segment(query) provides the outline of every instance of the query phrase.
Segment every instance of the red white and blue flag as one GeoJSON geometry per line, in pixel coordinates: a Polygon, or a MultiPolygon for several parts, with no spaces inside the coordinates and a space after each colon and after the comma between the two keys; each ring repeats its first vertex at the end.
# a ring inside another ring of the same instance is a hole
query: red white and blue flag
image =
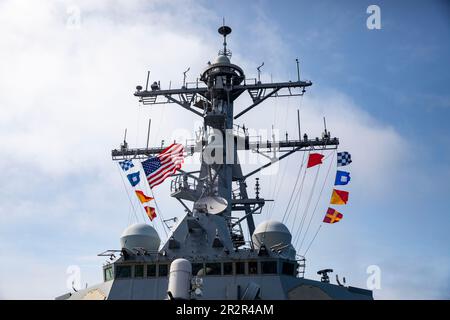
{"type": "Polygon", "coordinates": [[[152,188],[160,184],[167,178],[180,169],[184,161],[184,155],[183,157],[184,149],[181,144],[172,144],[162,151],[161,153],[142,162],[142,166],[144,170],[147,180],[149,184],[150,188],[152,188]]]}

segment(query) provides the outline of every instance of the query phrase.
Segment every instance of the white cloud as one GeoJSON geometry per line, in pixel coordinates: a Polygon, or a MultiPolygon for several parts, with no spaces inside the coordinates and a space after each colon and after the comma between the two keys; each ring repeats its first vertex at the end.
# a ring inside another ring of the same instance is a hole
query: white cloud
{"type": "MultiPolygon", "coordinates": [[[[181,71],[190,65],[193,70],[201,70],[214,48],[197,33],[198,25],[193,24],[186,28],[187,12],[173,11],[170,5],[166,12],[142,11],[138,5],[144,2],[118,2],[112,8],[107,1],[102,7],[97,4],[93,9],[87,2],[80,3],[82,23],[80,29],[68,29],[65,25],[67,5],[50,1],[31,5],[27,3],[7,1],[2,4],[1,16],[4,32],[7,36],[0,40],[0,49],[3,53],[0,67],[3,71],[0,84],[3,93],[1,99],[2,110],[0,146],[5,154],[30,162],[51,174],[65,173],[88,167],[106,155],[112,143],[118,144],[124,126],[139,122],[146,123],[149,112],[141,113],[136,117],[137,99],[131,95],[135,85],[145,81],[146,69],[151,69],[152,79],[161,80],[162,86],[168,86],[170,78],[179,76],[171,87],[180,86],[181,71]],[[114,15],[121,11],[128,12],[122,20],[115,21],[114,15]],[[190,58],[186,60],[183,52],[189,53],[190,58]]],[[[162,120],[163,113],[151,111],[156,124],[162,120]]],[[[175,118],[172,122],[175,126],[183,122],[175,118]]],[[[136,135],[136,130],[130,130],[129,136],[136,135]]]]}

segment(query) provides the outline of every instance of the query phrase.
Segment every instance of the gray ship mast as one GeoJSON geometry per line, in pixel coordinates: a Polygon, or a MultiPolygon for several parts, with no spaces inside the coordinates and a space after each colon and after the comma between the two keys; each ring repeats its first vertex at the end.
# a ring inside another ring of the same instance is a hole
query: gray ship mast
{"type": "MultiPolygon", "coordinates": [[[[196,224],[195,219],[201,217],[204,225],[208,225],[209,220],[214,221],[213,231],[221,246],[229,250],[235,250],[245,244],[241,224],[245,219],[251,236],[255,229],[253,214],[260,213],[267,200],[259,197],[260,186],[257,178],[255,198],[250,198],[247,191],[247,183],[250,178],[260,171],[298,151],[323,150],[336,149],[339,143],[338,138],[331,138],[326,130],[322,138],[308,139],[307,134],[294,140],[289,140],[287,134],[285,140],[275,141],[263,141],[259,138],[250,137],[245,126],[235,126],[233,122],[253,110],[260,104],[269,98],[299,96],[303,95],[312,82],[300,80],[299,68],[297,59],[297,81],[262,83],[260,79],[260,65],[257,79],[246,79],[244,72],[239,66],[231,63],[232,52],[227,48],[227,37],[231,32],[231,28],[224,25],[217,30],[223,37],[223,47],[214,63],[209,63],[195,83],[187,83],[185,74],[182,88],[176,89],[161,89],[159,82],[154,82],[148,89],[148,76],[146,87],[137,86],[134,94],[143,105],[174,104],[203,118],[204,125],[198,139],[192,143],[183,145],[188,156],[198,152],[202,153],[200,170],[191,172],[179,170],[171,184],[171,196],[177,199],[188,212],[184,220],[190,231],[196,224]],[[271,161],[248,173],[244,173],[238,159],[238,150],[248,150],[267,157],[271,161]],[[239,111],[235,111],[234,101],[246,92],[250,95],[253,103],[239,111]],[[240,217],[232,214],[237,211],[243,212],[240,217]],[[188,206],[187,202],[193,202],[193,207],[188,206]]],[[[156,155],[163,150],[164,146],[130,149],[126,144],[119,149],[112,150],[112,160],[141,159],[156,155]]],[[[174,240],[179,230],[175,230],[164,248],[170,250],[180,245],[174,240]]]]}
{"type": "MultiPolygon", "coordinates": [[[[176,299],[182,300],[199,299],[227,299],[231,300],[284,299],[294,300],[305,299],[373,299],[371,291],[341,284],[337,277],[337,285],[331,284],[328,274],[332,269],[320,270],[321,282],[305,278],[305,257],[297,254],[292,241],[292,235],[287,226],[276,220],[266,220],[255,226],[253,215],[260,214],[266,202],[271,200],[260,197],[260,182],[256,177],[254,197],[250,197],[247,188],[249,179],[265,168],[299,151],[327,150],[336,149],[339,143],[338,138],[331,138],[326,126],[321,138],[308,139],[307,135],[301,136],[299,123],[298,139],[291,140],[287,137],[278,141],[273,134],[271,140],[250,136],[247,128],[233,123],[269,98],[301,96],[312,83],[300,80],[298,59],[296,81],[262,83],[259,69],[264,65],[257,66],[257,79],[247,79],[241,67],[231,63],[231,52],[227,47],[227,39],[232,29],[224,25],[217,30],[223,37],[223,46],[214,62],[208,64],[195,83],[186,82],[186,74],[190,68],[184,72],[182,88],[163,90],[157,80],[149,86],[150,75],[148,71],[145,89],[138,85],[134,94],[143,105],[174,104],[203,118],[203,126],[192,141],[188,139],[184,144],[184,157],[200,153],[201,164],[199,170],[189,172],[181,169],[171,176],[171,195],[183,205],[187,213],[172,228],[167,240],[161,247],[161,238],[154,227],[146,223],[137,223],[127,226],[120,238],[120,250],[106,250],[97,256],[108,257],[103,266],[103,282],[91,287],[62,295],[56,299],[176,299]],[[238,151],[249,151],[267,158],[268,162],[249,172],[244,172],[238,157],[238,151]],[[247,107],[234,109],[234,102],[244,93],[248,93],[252,101],[247,107]],[[242,226],[246,224],[251,238],[245,239],[242,226]]],[[[139,160],[158,155],[166,148],[163,143],[156,147],[149,147],[148,132],[146,148],[128,148],[125,131],[124,141],[120,148],[112,151],[113,160],[139,160]]],[[[142,171],[140,164],[134,170],[142,171]]]]}

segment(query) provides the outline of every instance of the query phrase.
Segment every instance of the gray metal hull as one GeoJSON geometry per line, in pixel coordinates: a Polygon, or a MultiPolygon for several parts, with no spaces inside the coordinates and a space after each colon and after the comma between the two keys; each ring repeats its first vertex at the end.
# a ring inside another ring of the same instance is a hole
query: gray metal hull
{"type": "MultiPolygon", "coordinates": [[[[261,287],[260,297],[264,300],[324,300],[328,299],[353,300],[373,300],[372,292],[367,290],[357,288],[340,286],[307,279],[280,275],[260,275],[256,276],[210,276],[203,279],[204,295],[197,300],[238,300],[238,287],[244,288],[251,282],[257,283],[261,287]]],[[[158,278],[150,279],[146,278],[138,279],[133,279],[117,279],[105,282],[95,286],[73,293],[69,296],[62,296],[61,299],[100,299],[123,300],[162,300],[167,299],[168,278],[158,278]]]]}

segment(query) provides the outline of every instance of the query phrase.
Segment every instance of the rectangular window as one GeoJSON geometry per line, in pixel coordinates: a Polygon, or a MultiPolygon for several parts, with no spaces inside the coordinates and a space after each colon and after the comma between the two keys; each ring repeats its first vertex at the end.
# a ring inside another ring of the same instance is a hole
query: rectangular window
{"type": "Polygon", "coordinates": [[[131,266],[116,266],[116,278],[120,278],[118,279],[125,278],[130,278],[131,276],[131,266]]]}
{"type": "Polygon", "coordinates": [[[294,275],[294,270],[295,268],[293,263],[285,262],[283,262],[282,269],[282,274],[287,275],[294,275]]]}
{"type": "Polygon", "coordinates": [[[143,277],[144,275],[144,265],[135,265],[135,270],[134,277],[143,277]]]}
{"type": "Polygon", "coordinates": [[[104,280],[105,282],[113,279],[113,270],[112,266],[108,267],[104,270],[104,280]]]}
{"type": "Polygon", "coordinates": [[[159,267],[159,272],[158,276],[161,277],[166,277],[168,274],[168,265],[166,264],[160,264],[159,267]]]}
{"type": "Polygon", "coordinates": [[[198,272],[203,269],[203,263],[192,263],[192,274],[193,276],[197,276],[198,272]]]}
{"type": "Polygon", "coordinates": [[[275,261],[262,261],[261,264],[262,273],[265,274],[277,274],[277,262],[275,261]]]}
{"type": "Polygon", "coordinates": [[[243,262],[236,262],[235,265],[236,269],[236,273],[237,275],[244,274],[245,274],[245,263],[243,262]]]}
{"type": "Polygon", "coordinates": [[[257,262],[255,261],[251,261],[249,262],[248,263],[248,270],[249,274],[257,274],[258,272],[257,266],[257,262]]]}
{"type": "Polygon", "coordinates": [[[220,275],[221,273],[221,264],[219,263],[206,263],[206,275],[220,275]]]}
{"type": "Polygon", "coordinates": [[[148,264],[150,265],[147,265],[147,277],[155,277],[156,275],[156,265],[152,264],[148,264]]]}
{"type": "Polygon", "coordinates": [[[226,275],[232,275],[233,273],[233,271],[232,262],[225,262],[223,265],[223,274],[226,275]]]}

